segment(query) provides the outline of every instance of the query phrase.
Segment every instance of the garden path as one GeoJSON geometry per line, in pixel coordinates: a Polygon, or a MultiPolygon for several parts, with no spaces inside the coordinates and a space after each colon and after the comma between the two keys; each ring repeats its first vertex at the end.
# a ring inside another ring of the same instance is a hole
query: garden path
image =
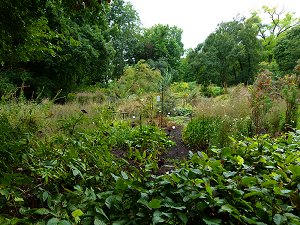
{"type": "Polygon", "coordinates": [[[170,139],[175,142],[175,145],[169,148],[164,154],[160,156],[159,164],[161,164],[161,166],[158,172],[160,174],[162,174],[171,170],[174,169],[174,165],[177,162],[187,158],[190,150],[183,142],[182,137],[182,129],[184,129],[180,126],[178,126],[173,130],[171,130],[170,135],[170,139]]]}

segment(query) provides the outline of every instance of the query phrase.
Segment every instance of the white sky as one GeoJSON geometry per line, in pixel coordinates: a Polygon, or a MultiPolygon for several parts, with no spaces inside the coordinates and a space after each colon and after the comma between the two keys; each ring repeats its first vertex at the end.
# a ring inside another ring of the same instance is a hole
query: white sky
{"type": "Polygon", "coordinates": [[[185,49],[194,48],[200,43],[204,41],[209,34],[214,31],[220,22],[232,20],[238,14],[245,15],[246,17],[250,15],[250,11],[260,9],[264,5],[271,7],[276,6],[280,9],[284,8],[286,11],[295,12],[297,17],[300,17],[300,0],[204,0],[127,0],[132,4],[139,14],[142,23],[144,27],[150,27],[159,23],[164,24],[175,25],[183,30],[182,41],[184,44],[185,49]]]}

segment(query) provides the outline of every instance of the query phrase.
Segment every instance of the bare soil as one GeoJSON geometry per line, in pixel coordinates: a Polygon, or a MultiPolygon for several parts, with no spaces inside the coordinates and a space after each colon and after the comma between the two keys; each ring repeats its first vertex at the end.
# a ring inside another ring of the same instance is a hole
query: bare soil
{"type": "MultiPolygon", "coordinates": [[[[190,150],[189,149],[183,142],[182,137],[182,133],[183,127],[177,125],[175,129],[169,129],[165,128],[165,130],[170,139],[175,142],[175,145],[167,149],[159,158],[158,162],[159,170],[155,172],[155,174],[160,175],[165,174],[165,173],[173,170],[180,162],[181,161],[187,158],[190,150]]],[[[117,157],[120,158],[124,158],[127,152],[123,150],[119,149],[115,149],[111,152],[117,157]]],[[[129,161],[131,165],[135,165],[136,164],[134,160],[129,160],[129,161]]]]}
{"type": "Polygon", "coordinates": [[[168,135],[169,135],[171,140],[175,142],[175,145],[166,150],[164,154],[160,156],[159,160],[159,164],[160,168],[158,172],[158,174],[163,174],[175,168],[176,161],[179,162],[187,158],[190,150],[183,142],[182,137],[182,129],[184,129],[180,126],[178,126],[174,129],[166,131],[168,135]]]}

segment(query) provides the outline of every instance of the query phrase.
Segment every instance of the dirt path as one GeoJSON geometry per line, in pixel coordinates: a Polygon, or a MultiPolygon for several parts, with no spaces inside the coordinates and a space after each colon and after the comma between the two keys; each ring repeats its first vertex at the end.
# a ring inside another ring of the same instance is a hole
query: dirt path
{"type": "Polygon", "coordinates": [[[171,130],[170,135],[170,139],[175,142],[175,145],[169,148],[164,154],[160,156],[159,160],[159,164],[160,168],[158,172],[158,174],[163,174],[175,168],[175,165],[176,161],[179,161],[187,158],[190,150],[188,148],[183,142],[182,139],[182,127],[177,127],[173,130],[171,130]]]}
{"type": "MultiPolygon", "coordinates": [[[[182,138],[182,129],[183,129],[180,125],[168,132],[166,129],[166,131],[169,135],[170,139],[175,142],[175,145],[166,150],[165,153],[160,156],[158,162],[159,170],[155,172],[155,174],[160,175],[164,174],[169,171],[173,170],[180,161],[185,159],[188,157],[189,151],[188,147],[183,143],[182,138]]],[[[116,157],[120,158],[124,158],[127,153],[126,151],[118,149],[114,149],[112,152],[116,157]]],[[[131,163],[134,164],[134,160],[130,159],[131,163]]]]}

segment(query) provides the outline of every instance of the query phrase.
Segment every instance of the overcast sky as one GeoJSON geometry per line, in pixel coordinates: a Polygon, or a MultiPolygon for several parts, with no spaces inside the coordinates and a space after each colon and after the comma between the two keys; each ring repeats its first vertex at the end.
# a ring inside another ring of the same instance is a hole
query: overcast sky
{"type": "Polygon", "coordinates": [[[218,24],[223,21],[228,21],[235,17],[238,14],[249,16],[251,10],[260,9],[263,5],[276,6],[280,9],[284,9],[290,12],[295,12],[297,17],[300,17],[300,0],[223,0],[127,0],[133,5],[138,12],[144,27],[150,27],[159,23],[164,24],[175,25],[183,30],[182,40],[186,49],[189,48],[195,48],[199,43],[203,42],[208,35],[215,30],[218,24]]]}

